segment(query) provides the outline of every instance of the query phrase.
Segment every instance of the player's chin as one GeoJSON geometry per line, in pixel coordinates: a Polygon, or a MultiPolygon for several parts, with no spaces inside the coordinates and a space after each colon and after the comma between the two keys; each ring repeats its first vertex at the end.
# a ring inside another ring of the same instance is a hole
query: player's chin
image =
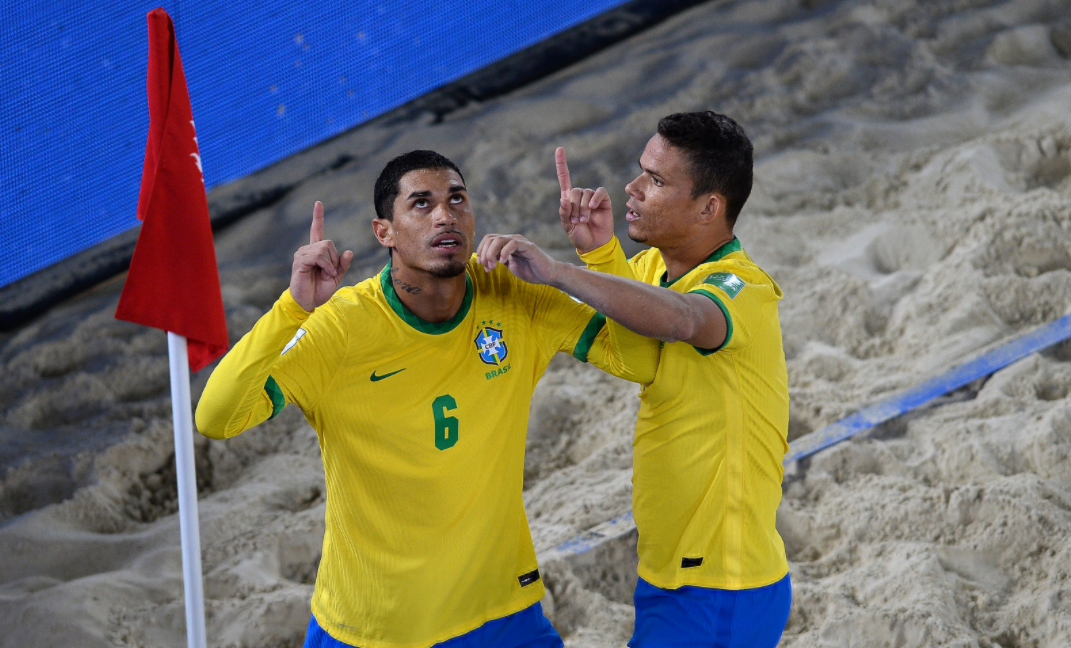
{"type": "Polygon", "coordinates": [[[467,265],[467,257],[461,258],[439,259],[431,264],[427,271],[432,275],[439,278],[450,278],[455,277],[464,273],[467,265]]]}
{"type": "Polygon", "coordinates": [[[629,224],[627,232],[628,236],[632,241],[640,243],[648,244],[650,237],[648,232],[637,223],[634,222],[629,224]]]}

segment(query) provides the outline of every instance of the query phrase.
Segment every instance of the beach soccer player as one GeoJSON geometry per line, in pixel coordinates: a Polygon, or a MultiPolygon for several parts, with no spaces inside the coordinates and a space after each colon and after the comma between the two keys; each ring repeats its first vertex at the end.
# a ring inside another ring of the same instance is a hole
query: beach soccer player
{"type": "Polygon", "coordinates": [[[639,159],[640,173],[628,186],[628,237],[652,247],[627,260],[613,232],[613,216],[607,191],[573,188],[562,148],[555,153],[561,190],[560,217],[567,234],[591,272],[550,258],[523,237],[490,235],[481,242],[477,255],[487,269],[504,262],[519,277],[561,288],[633,331],[665,341],[656,376],[642,391],[634,442],[633,512],[638,529],[639,579],[635,592],[636,626],[629,645],[635,648],[693,646],[771,648],[777,644],[790,614],[791,588],[783,542],[775,527],[787,441],[789,394],[778,311],[782,290],[745,252],[732,230],[752,187],[753,151],[744,130],[730,118],[709,111],[665,116],[639,159]]]}
{"type": "Polygon", "coordinates": [[[432,151],[413,151],[388,162],[376,183],[374,233],[392,257],[379,275],[352,286],[339,287],[353,257],[324,239],[323,205],[314,206],[310,243],[296,252],[289,289],[225,357],[210,378],[197,408],[197,428],[211,438],[229,438],[278,414],[289,402],[298,406],[318,436],[326,478],[326,525],[305,647],[422,648],[438,644],[469,648],[560,647],[563,643],[538,604],[544,593],[522,499],[525,440],[532,391],[554,354],[562,351],[637,383],[654,379],[659,343],[607,325],[601,315],[555,288],[522,282],[504,269],[485,273],[473,256],[474,214],[462,174],[453,162],[432,151]]]}

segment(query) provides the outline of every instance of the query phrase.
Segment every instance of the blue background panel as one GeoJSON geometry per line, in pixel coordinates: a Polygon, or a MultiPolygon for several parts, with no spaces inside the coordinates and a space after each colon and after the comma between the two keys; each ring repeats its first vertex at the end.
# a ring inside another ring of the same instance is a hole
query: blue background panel
{"type": "Polygon", "coordinates": [[[97,3],[17,0],[0,7],[0,287],[136,226],[135,214],[148,124],[145,82],[147,47],[146,12],[161,5],[174,20],[196,122],[206,184],[210,187],[242,177],[621,4],[626,0],[541,0],[429,1],[397,0],[224,2],[220,0],[147,2],[117,0],[97,3]]]}

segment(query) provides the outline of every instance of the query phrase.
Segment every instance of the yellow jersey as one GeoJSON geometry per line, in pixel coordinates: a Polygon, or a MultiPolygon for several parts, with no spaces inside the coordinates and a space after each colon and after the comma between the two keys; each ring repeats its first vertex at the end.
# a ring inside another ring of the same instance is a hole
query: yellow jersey
{"type": "Polygon", "coordinates": [[[789,393],[778,311],[782,290],[741,248],[738,238],[720,248],[702,263],[674,281],[666,281],[666,267],[658,249],[648,249],[627,261],[616,237],[610,243],[581,256],[590,269],[623,276],[684,293],[699,293],[712,300],[723,312],[729,329],[721,348],[703,351],[683,342],[665,343],[654,381],[642,389],[634,443],[633,512],[639,532],[639,575],[658,588],[673,589],[686,585],[735,590],[766,586],[783,578],[788,569],[783,542],[775,527],[776,511],[781,500],[782,464],[787,448],[789,393]]]}
{"type": "Polygon", "coordinates": [[[288,402],[299,406],[318,436],[327,486],[325,538],[311,606],[320,627],[337,640],[363,648],[422,648],[455,637],[536,603],[544,593],[522,500],[523,461],[530,401],[535,385],[556,352],[566,352],[632,381],[651,381],[658,359],[658,344],[604,324],[605,318],[556,289],[524,283],[501,266],[487,274],[473,256],[466,268],[467,291],[458,314],[445,323],[427,323],[404,307],[390,280],[390,263],[380,275],[339,291],[310,315],[287,292],[227,355],[211,376],[197,408],[197,428],[212,438],[229,438],[277,414],[288,402]]]}

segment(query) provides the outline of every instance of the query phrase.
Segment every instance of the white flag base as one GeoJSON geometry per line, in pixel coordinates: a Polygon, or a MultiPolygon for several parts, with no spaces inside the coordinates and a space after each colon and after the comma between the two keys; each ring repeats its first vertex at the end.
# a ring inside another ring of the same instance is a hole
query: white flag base
{"type": "Polygon", "coordinates": [[[186,337],[167,332],[168,342],[178,496],[186,618],[188,648],[206,648],[206,633],[197,498],[193,434],[192,400],[191,396],[187,344],[186,337]]]}

